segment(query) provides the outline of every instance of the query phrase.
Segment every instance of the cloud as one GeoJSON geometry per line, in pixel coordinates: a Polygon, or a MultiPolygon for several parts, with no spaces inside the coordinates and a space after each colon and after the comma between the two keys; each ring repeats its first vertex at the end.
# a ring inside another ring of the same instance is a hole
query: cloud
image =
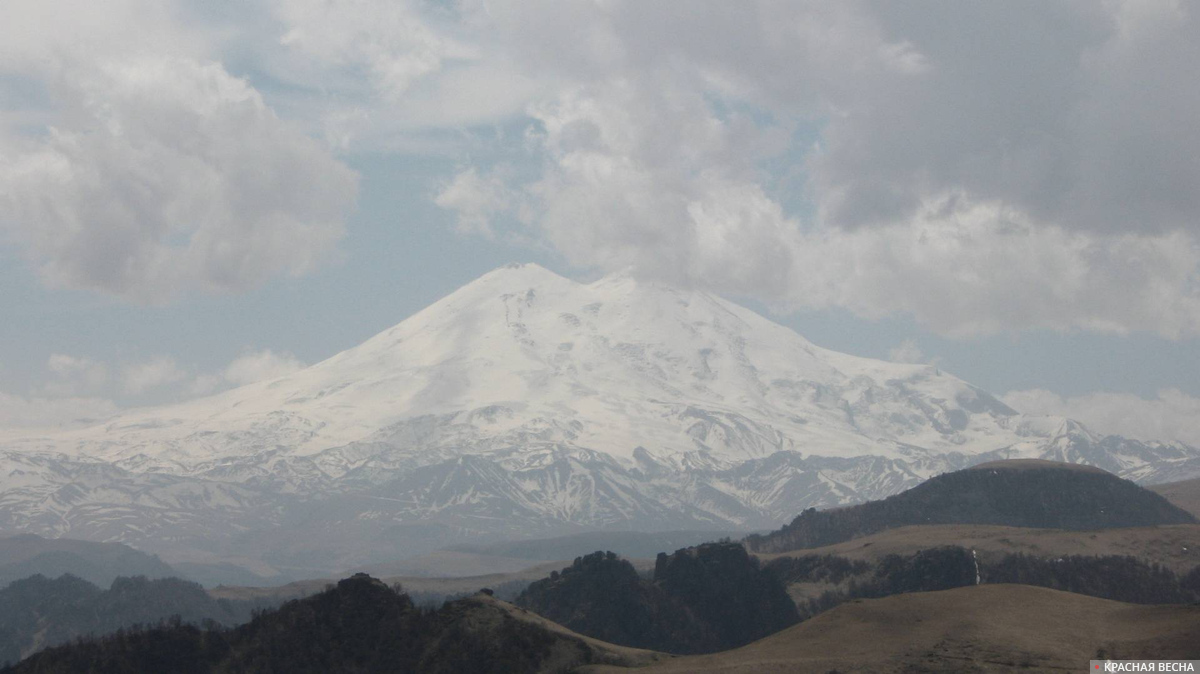
{"type": "Polygon", "coordinates": [[[910,314],[934,331],[955,337],[1036,328],[1061,331],[1079,329],[1120,334],[1149,329],[1172,338],[1200,334],[1200,297],[1196,284],[1200,248],[1193,237],[1181,232],[1157,235],[1086,234],[1035,222],[996,203],[968,203],[955,197],[927,205],[913,221],[885,227],[863,228],[849,232],[833,228],[818,228],[792,239],[793,274],[778,300],[785,308],[844,307],[871,319],[899,313],[910,314]]]}
{"type": "Polygon", "coordinates": [[[785,239],[794,229],[756,181],[754,159],[769,155],[780,134],[774,129],[762,130],[740,116],[725,121],[713,116],[699,92],[676,86],[668,79],[647,83],[622,81],[569,90],[555,99],[532,107],[529,114],[538,122],[526,141],[545,158],[541,175],[531,182],[500,188],[496,175],[490,173],[483,184],[474,169],[463,170],[438,198],[439,205],[455,210],[460,227],[484,228],[483,218],[498,210],[497,205],[513,204],[536,239],[549,243],[576,266],[612,269],[631,268],[675,282],[689,283],[701,278],[725,291],[753,294],[781,286],[791,263],[785,239]]]}
{"type": "Polygon", "coordinates": [[[473,167],[459,173],[439,191],[434,200],[441,208],[453,211],[457,214],[457,229],[462,234],[478,234],[491,239],[494,234],[491,222],[496,216],[512,209],[512,194],[502,177],[495,173],[483,176],[473,167]]]}
{"type": "Polygon", "coordinates": [[[29,398],[0,392],[0,429],[66,428],[89,425],[114,415],[118,409],[112,401],[99,398],[59,397],[33,397],[29,398]]]}
{"type": "Polygon", "coordinates": [[[249,351],[238,357],[220,371],[215,373],[197,375],[189,387],[189,392],[194,395],[206,395],[227,388],[280,378],[307,366],[291,353],[276,353],[268,348],[260,351],[249,351]]]}
{"type": "Polygon", "coordinates": [[[926,362],[925,356],[915,341],[911,339],[907,339],[888,351],[888,360],[898,363],[917,364],[926,362]]]}
{"type": "Polygon", "coordinates": [[[121,405],[131,401],[157,403],[210,394],[233,387],[280,378],[304,368],[305,364],[290,353],[264,349],[246,351],[218,370],[206,372],[181,364],[171,356],[159,355],[136,361],[113,365],[83,357],[61,354],[52,354],[47,363],[51,378],[28,397],[0,392],[9,415],[0,410],[0,426],[34,426],[70,421],[77,418],[98,418],[116,413],[121,405]],[[29,412],[29,423],[14,421],[22,412],[29,412]]]}
{"type": "Polygon", "coordinates": [[[1067,398],[1046,390],[1034,389],[1007,393],[1001,398],[1005,403],[1022,413],[1064,416],[1080,421],[1093,430],[1105,434],[1115,434],[1143,440],[1178,441],[1200,448],[1200,400],[1176,389],[1166,389],[1159,392],[1156,398],[1148,399],[1129,394],[1102,392],[1067,398]]]}
{"type": "Polygon", "coordinates": [[[304,363],[291,354],[287,353],[276,353],[268,349],[255,352],[248,352],[232,361],[223,371],[222,375],[225,380],[237,386],[268,380],[280,378],[305,367],[304,363]]]}
{"type": "Polygon", "coordinates": [[[899,77],[880,71],[846,72],[847,84],[828,96],[832,108],[816,153],[810,158],[811,186],[824,221],[842,227],[883,225],[912,217],[929,197],[959,191],[978,201],[998,201],[1037,220],[1080,231],[1160,233],[1180,229],[1198,232],[1200,168],[1200,140],[1188,131],[1188,120],[1200,106],[1200,92],[1187,85],[1188,65],[1200,57],[1200,28],[1194,6],[1176,2],[1048,3],[1025,7],[968,2],[948,7],[872,6],[869,11],[884,31],[912,46],[925,66],[917,77],[899,77]]]}
{"type": "Polygon", "coordinates": [[[187,376],[187,372],[177,364],[175,360],[168,356],[156,356],[142,362],[126,365],[121,374],[122,389],[125,394],[137,396],[158,388],[184,380],[187,376]]]}
{"type": "Polygon", "coordinates": [[[317,144],[275,117],[255,90],[214,63],[158,58],[112,64],[75,76],[62,90],[74,117],[0,166],[1,226],[9,239],[21,247],[46,282],[57,287],[93,289],[138,301],[163,302],[187,290],[234,291],[250,288],[277,274],[304,274],[329,254],[343,234],[343,218],[355,198],[356,176],[317,144]]]}
{"type": "Polygon", "coordinates": [[[86,358],[62,354],[52,354],[47,361],[47,368],[52,374],[53,379],[44,386],[47,393],[56,397],[68,397],[86,393],[94,393],[101,390],[109,381],[109,368],[103,363],[86,358]]]}
{"type": "Polygon", "coordinates": [[[460,227],[492,235],[507,211],[478,205],[520,204],[519,226],[577,266],[605,270],[622,268],[767,300],[784,311],[841,306],[868,318],[903,312],[941,334],[960,335],[1041,328],[1125,333],[1144,329],[1172,338],[1200,335],[1200,139],[1190,132],[1200,101],[1186,65],[1200,58],[1200,32],[1191,6],[1170,3],[1044,4],[1022,9],[982,2],[920,8],[868,4],[727,6],[618,3],[542,7],[495,2],[473,17],[497,58],[560,85],[531,91],[527,139],[511,155],[532,152],[541,174],[532,180],[508,179],[505,189],[474,184],[488,174],[484,161],[462,170],[450,185],[474,187],[471,199],[439,197],[460,227]]]}
{"type": "Polygon", "coordinates": [[[5,0],[5,20],[0,27],[0,71],[10,76],[37,78],[48,85],[58,72],[100,59],[145,54],[169,54],[199,56],[213,53],[221,31],[199,24],[174,0],[109,0],[101,4],[83,0],[60,0],[50,3],[39,0],[5,0]]]}
{"type": "Polygon", "coordinates": [[[471,25],[466,16],[477,12],[472,3],[433,3],[406,0],[333,2],[328,0],[268,0],[274,24],[260,40],[273,46],[259,65],[273,78],[288,85],[288,103],[333,145],[347,151],[440,153],[472,145],[474,141],[461,131],[466,127],[489,124],[519,115],[532,97],[552,85],[538,73],[525,73],[500,51],[489,47],[491,31],[484,25],[471,25]]]}
{"type": "Polygon", "coordinates": [[[116,0],[101,7],[85,2],[42,3],[12,0],[0,36],[0,94],[4,94],[6,116],[0,118],[0,242],[18,249],[50,287],[94,290],[139,302],[162,303],[190,291],[221,292],[246,290],[276,276],[304,274],[334,254],[357,194],[357,176],[295,122],[281,119],[247,80],[231,75],[222,61],[228,39],[250,36],[206,19],[202,10],[170,1],[116,0]]]}
{"type": "Polygon", "coordinates": [[[210,394],[223,389],[279,378],[304,368],[305,364],[290,353],[277,353],[268,348],[258,351],[246,351],[217,372],[197,373],[193,369],[180,366],[172,357],[158,356],[139,363],[125,366],[122,374],[123,394],[138,395],[171,385],[182,386],[182,393],[194,396],[210,394]]]}
{"type": "Polygon", "coordinates": [[[111,3],[111,17],[83,3],[57,23],[36,3],[20,0],[0,38],[0,69],[36,81],[37,88],[0,86],[11,106],[0,119],[0,231],[53,286],[94,289],[139,301],[162,302],[190,290],[240,290],[280,275],[306,273],[334,249],[355,195],[354,176],[312,134],[348,152],[451,152],[461,165],[433,198],[461,232],[551,248],[572,266],[600,270],[620,269],[762,300],[784,312],[837,306],[868,318],[901,313],[944,335],[1037,329],[1153,332],[1172,338],[1200,335],[1200,138],[1194,133],[1200,90],[1190,84],[1200,53],[1200,21],[1190,3],[1160,2],[911,5],[870,3],[517,2],[470,0],[454,3],[280,0],[251,4],[236,25],[218,11],[130,0],[111,3]],[[231,74],[231,63],[268,83],[262,93],[231,74]]]}
{"type": "Polygon", "coordinates": [[[631,267],[646,276],[765,299],[782,312],[840,307],[870,319],[906,313],[940,334],[963,336],[1029,329],[1088,330],[1121,334],[1148,329],[1173,338],[1200,334],[1200,244],[1187,232],[1137,233],[1084,232],[1040,221],[999,201],[979,202],[960,192],[925,201],[909,219],[885,225],[849,229],[791,218],[758,182],[755,157],[768,156],[774,132],[738,118],[719,119],[700,98],[683,93],[642,109],[643,95],[629,85],[616,85],[614,91],[579,92],[531,112],[541,123],[531,139],[548,157],[540,178],[534,182],[509,184],[505,194],[490,175],[484,190],[473,168],[460,173],[438,202],[456,212],[461,227],[484,228],[495,204],[519,204],[526,228],[576,266],[611,270],[631,267]],[[469,199],[458,195],[464,186],[475,187],[469,199]]]}
{"type": "Polygon", "coordinates": [[[432,29],[413,7],[405,2],[376,2],[366,1],[336,2],[329,0],[277,0],[271,4],[286,31],[280,38],[281,45],[304,58],[302,65],[312,72],[308,74],[325,82],[332,75],[346,81],[353,81],[355,75],[365,76],[376,92],[390,99],[399,98],[418,80],[438,70],[443,60],[455,49],[449,40],[432,29]]]}

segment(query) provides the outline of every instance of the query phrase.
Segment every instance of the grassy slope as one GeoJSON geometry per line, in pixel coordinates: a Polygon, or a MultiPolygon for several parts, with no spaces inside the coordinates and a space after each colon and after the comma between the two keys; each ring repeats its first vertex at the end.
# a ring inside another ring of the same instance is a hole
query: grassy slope
{"type": "MultiPolygon", "coordinates": [[[[641,670],[647,674],[663,672],[724,672],[728,673],[862,671],[989,671],[1022,667],[1028,671],[1079,670],[1102,649],[1114,658],[1200,659],[1200,606],[1137,606],[1022,585],[984,585],[946,591],[901,595],[875,600],[858,600],[742,648],[712,655],[684,657],[659,663],[641,670]]],[[[614,668],[594,667],[583,671],[614,672],[614,668]]]]}
{"type": "MultiPolygon", "coordinates": [[[[480,594],[461,601],[465,604],[476,604],[478,613],[503,612],[516,619],[539,627],[569,640],[581,640],[600,660],[611,662],[623,668],[635,667],[639,668],[649,664],[677,659],[678,656],[612,644],[580,634],[527,610],[497,599],[480,594]]],[[[479,615],[473,615],[472,620],[478,623],[479,615]]]]}
{"type": "Polygon", "coordinates": [[[1177,506],[1200,518],[1200,478],[1151,486],[1148,488],[1163,496],[1177,506]]]}
{"type": "Polygon", "coordinates": [[[1191,524],[1084,531],[1072,531],[984,525],[949,524],[945,525],[920,525],[897,528],[827,546],[772,554],[764,553],[756,555],[765,561],[779,557],[832,554],[854,560],[876,561],[889,554],[911,555],[919,550],[946,545],[955,545],[978,550],[982,554],[999,554],[1022,553],[1044,557],[1056,557],[1070,555],[1130,555],[1151,563],[1161,564],[1181,574],[1200,564],[1200,525],[1191,524]]]}

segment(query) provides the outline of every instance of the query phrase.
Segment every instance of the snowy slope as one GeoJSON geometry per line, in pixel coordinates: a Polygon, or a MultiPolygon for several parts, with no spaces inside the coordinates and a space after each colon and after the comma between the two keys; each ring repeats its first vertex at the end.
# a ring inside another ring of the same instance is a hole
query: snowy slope
{"type": "MultiPolygon", "coordinates": [[[[518,535],[592,527],[675,528],[701,525],[770,526],[792,517],[798,509],[886,496],[940,472],[999,457],[1047,457],[1087,462],[1145,481],[1184,478],[1200,471],[1200,460],[1193,448],[1098,437],[1066,419],[1020,416],[987,393],[931,366],[895,364],[831,352],[738,305],[699,291],[673,289],[617,275],[582,285],[531,264],[497,269],[359,346],[283,378],[168,407],[133,411],[96,427],[0,443],[0,522],[44,533],[103,531],[106,538],[164,545],[173,527],[141,521],[158,512],[184,521],[171,544],[212,546],[214,537],[199,519],[220,516],[249,532],[267,523],[313,531],[304,547],[364,550],[381,529],[401,531],[387,555],[414,539],[425,545],[479,533],[518,535]],[[53,495],[73,487],[73,471],[115,471],[69,499],[53,495]]],[[[294,544],[277,530],[272,546],[290,551],[294,544]]],[[[245,551],[231,538],[221,544],[245,551]]]]}
{"type": "Polygon", "coordinates": [[[283,379],[253,385],[182,405],[131,413],[103,426],[66,435],[57,449],[117,462],[146,454],[147,460],[189,468],[279,444],[295,456],[312,456],[331,448],[406,432],[423,433],[415,419],[451,415],[487,436],[521,433],[630,458],[638,445],[664,455],[701,450],[726,461],[760,457],[781,449],[820,448],[822,454],[851,457],[868,451],[895,457],[896,442],[940,450],[987,451],[1012,443],[1016,433],[1008,426],[1013,412],[990,396],[929,366],[901,365],[847,356],[815,347],[795,333],[731,303],[709,295],[641,284],[627,277],[610,277],[590,285],[577,284],[534,265],[496,270],[366,343],[283,379]]]}

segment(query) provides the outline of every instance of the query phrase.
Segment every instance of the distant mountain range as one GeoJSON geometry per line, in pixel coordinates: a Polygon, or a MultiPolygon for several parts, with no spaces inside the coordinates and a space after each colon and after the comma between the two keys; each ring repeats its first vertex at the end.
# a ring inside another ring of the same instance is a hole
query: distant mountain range
{"type": "Polygon", "coordinates": [[[563,535],[589,530],[773,529],[808,508],[844,505],[893,495],[940,473],[1002,458],[1037,458],[1090,464],[1145,484],[1200,476],[1200,449],[1096,434],[1068,419],[1018,414],[991,395],[930,365],[895,364],[831,352],[747,309],[701,291],[676,289],[617,274],[589,284],[576,283],[531,264],[495,270],[359,346],[288,376],[177,405],[130,411],[91,427],[10,441],[0,446],[0,529],[126,543],[178,560],[258,560],[294,576],[313,575],[422,553],[456,543],[563,535]]]}
{"type": "Polygon", "coordinates": [[[176,615],[183,622],[198,624],[209,622],[231,626],[249,621],[255,609],[273,606],[279,602],[267,600],[216,600],[197,584],[175,578],[148,579],[143,576],[118,578],[102,588],[72,575],[51,578],[38,574],[12,583],[0,590],[0,662],[16,662],[34,652],[90,635],[101,635],[137,625],[152,625],[176,615]]]}
{"type": "Polygon", "coordinates": [[[0,537],[0,589],[12,582],[37,574],[52,578],[65,574],[70,574],[100,587],[108,587],[118,576],[142,576],[150,578],[165,578],[179,575],[176,570],[156,557],[117,543],[101,543],[63,538],[47,539],[34,534],[17,535],[0,537]]]}

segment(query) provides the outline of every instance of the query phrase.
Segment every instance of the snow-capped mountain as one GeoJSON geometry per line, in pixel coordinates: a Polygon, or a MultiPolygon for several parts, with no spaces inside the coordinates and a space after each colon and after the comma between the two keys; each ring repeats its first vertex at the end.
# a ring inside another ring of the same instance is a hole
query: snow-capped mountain
{"type": "Polygon", "coordinates": [[[888,363],[829,351],[747,309],[704,292],[669,288],[617,274],[590,284],[576,283],[532,264],[495,270],[364,343],[294,374],[178,405],[129,412],[98,426],[0,444],[0,524],[8,530],[126,541],[154,550],[258,557],[324,567],[419,551],[466,536],[535,535],[601,527],[645,529],[777,526],[805,507],[843,504],[893,494],[935,474],[998,458],[1037,457],[1091,463],[1139,481],[1163,481],[1200,475],[1200,452],[1190,447],[1097,436],[1068,419],[1019,415],[989,394],[931,366],[888,363]]]}

